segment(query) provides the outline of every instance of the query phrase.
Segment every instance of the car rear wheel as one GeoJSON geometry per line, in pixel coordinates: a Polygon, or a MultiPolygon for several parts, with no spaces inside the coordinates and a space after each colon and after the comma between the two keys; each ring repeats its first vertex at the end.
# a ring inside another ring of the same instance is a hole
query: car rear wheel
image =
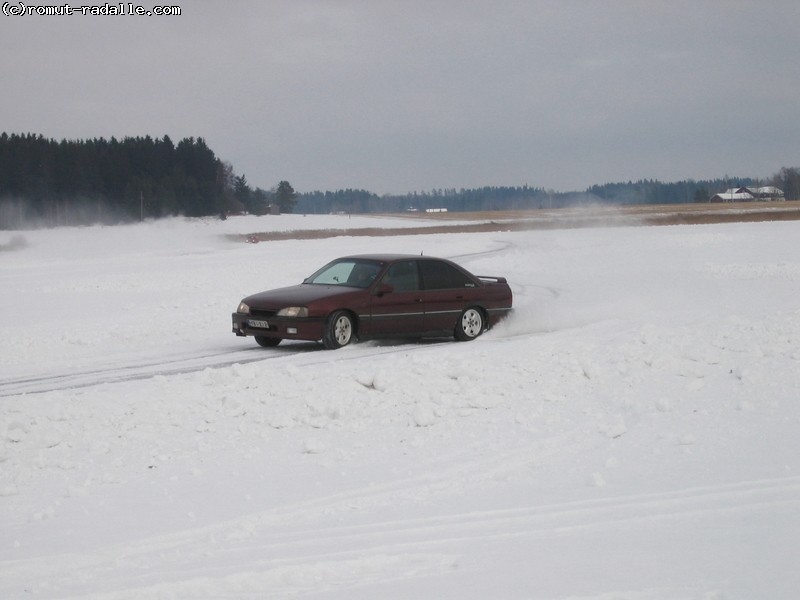
{"type": "Polygon", "coordinates": [[[277,338],[262,336],[255,336],[255,340],[259,346],[266,347],[274,347],[278,345],[282,341],[281,338],[277,338]]]}
{"type": "Polygon", "coordinates": [[[323,338],[323,344],[326,349],[337,349],[347,345],[352,341],[354,334],[354,326],[352,317],[346,311],[335,311],[329,318],[325,330],[323,338]]]}
{"type": "Polygon", "coordinates": [[[460,341],[469,341],[475,339],[483,332],[484,326],[484,320],[482,312],[476,308],[472,307],[465,310],[461,315],[457,323],[455,331],[455,338],[460,341]]]}

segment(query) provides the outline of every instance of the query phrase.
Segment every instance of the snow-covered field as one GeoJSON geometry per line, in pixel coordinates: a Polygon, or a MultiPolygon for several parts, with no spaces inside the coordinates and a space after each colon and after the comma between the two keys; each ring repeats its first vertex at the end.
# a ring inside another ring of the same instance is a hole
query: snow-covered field
{"type": "Polygon", "coordinates": [[[127,226],[0,233],[0,598],[385,598],[587,600],[772,600],[800,598],[800,222],[594,229],[236,243],[222,235],[276,229],[419,225],[419,221],[286,215],[279,217],[163,221],[127,226]],[[243,295],[298,282],[334,256],[374,251],[420,253],[450,257],[477,274],[507,276],[515,293],[515,314],[476,342],[369,342],[330,352],[304,342],[263,349],[230,333],[230,315],[243,295]]]}

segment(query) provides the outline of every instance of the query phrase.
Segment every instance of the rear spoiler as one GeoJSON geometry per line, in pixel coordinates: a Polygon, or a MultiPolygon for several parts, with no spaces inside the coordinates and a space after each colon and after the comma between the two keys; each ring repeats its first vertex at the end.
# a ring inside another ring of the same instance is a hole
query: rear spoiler
{"type": "Polygon", "coordinates": [[[496,277],[479,275],[478,278],[480,281],[488,283],[507,283],[506,277],[496,277]]]}

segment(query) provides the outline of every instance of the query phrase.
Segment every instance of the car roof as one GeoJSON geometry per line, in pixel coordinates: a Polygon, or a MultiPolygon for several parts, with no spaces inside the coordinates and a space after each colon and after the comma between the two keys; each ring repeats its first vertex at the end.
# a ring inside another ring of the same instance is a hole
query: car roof
{"type": "Polygon", "coordinates": [[[393,262],[398,260],[421,259],[445,260],[439,258],[420,255],[408,254],[387,254],[367,254],[344,256],[337,260],[347,259],[370,260],[385,262],[393,262]]]}

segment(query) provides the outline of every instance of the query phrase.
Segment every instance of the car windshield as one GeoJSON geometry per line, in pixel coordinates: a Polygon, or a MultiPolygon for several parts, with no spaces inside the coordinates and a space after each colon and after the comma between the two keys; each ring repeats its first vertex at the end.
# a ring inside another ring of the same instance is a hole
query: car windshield
{"type": "Polygon", "coordinates": [[[378,262],[347,259],[334,261],[325,266],[305,280],[305,283],[312,284],[337,285],[361,288],[366,288],[374,281],[383,266],[378,262]]]}

